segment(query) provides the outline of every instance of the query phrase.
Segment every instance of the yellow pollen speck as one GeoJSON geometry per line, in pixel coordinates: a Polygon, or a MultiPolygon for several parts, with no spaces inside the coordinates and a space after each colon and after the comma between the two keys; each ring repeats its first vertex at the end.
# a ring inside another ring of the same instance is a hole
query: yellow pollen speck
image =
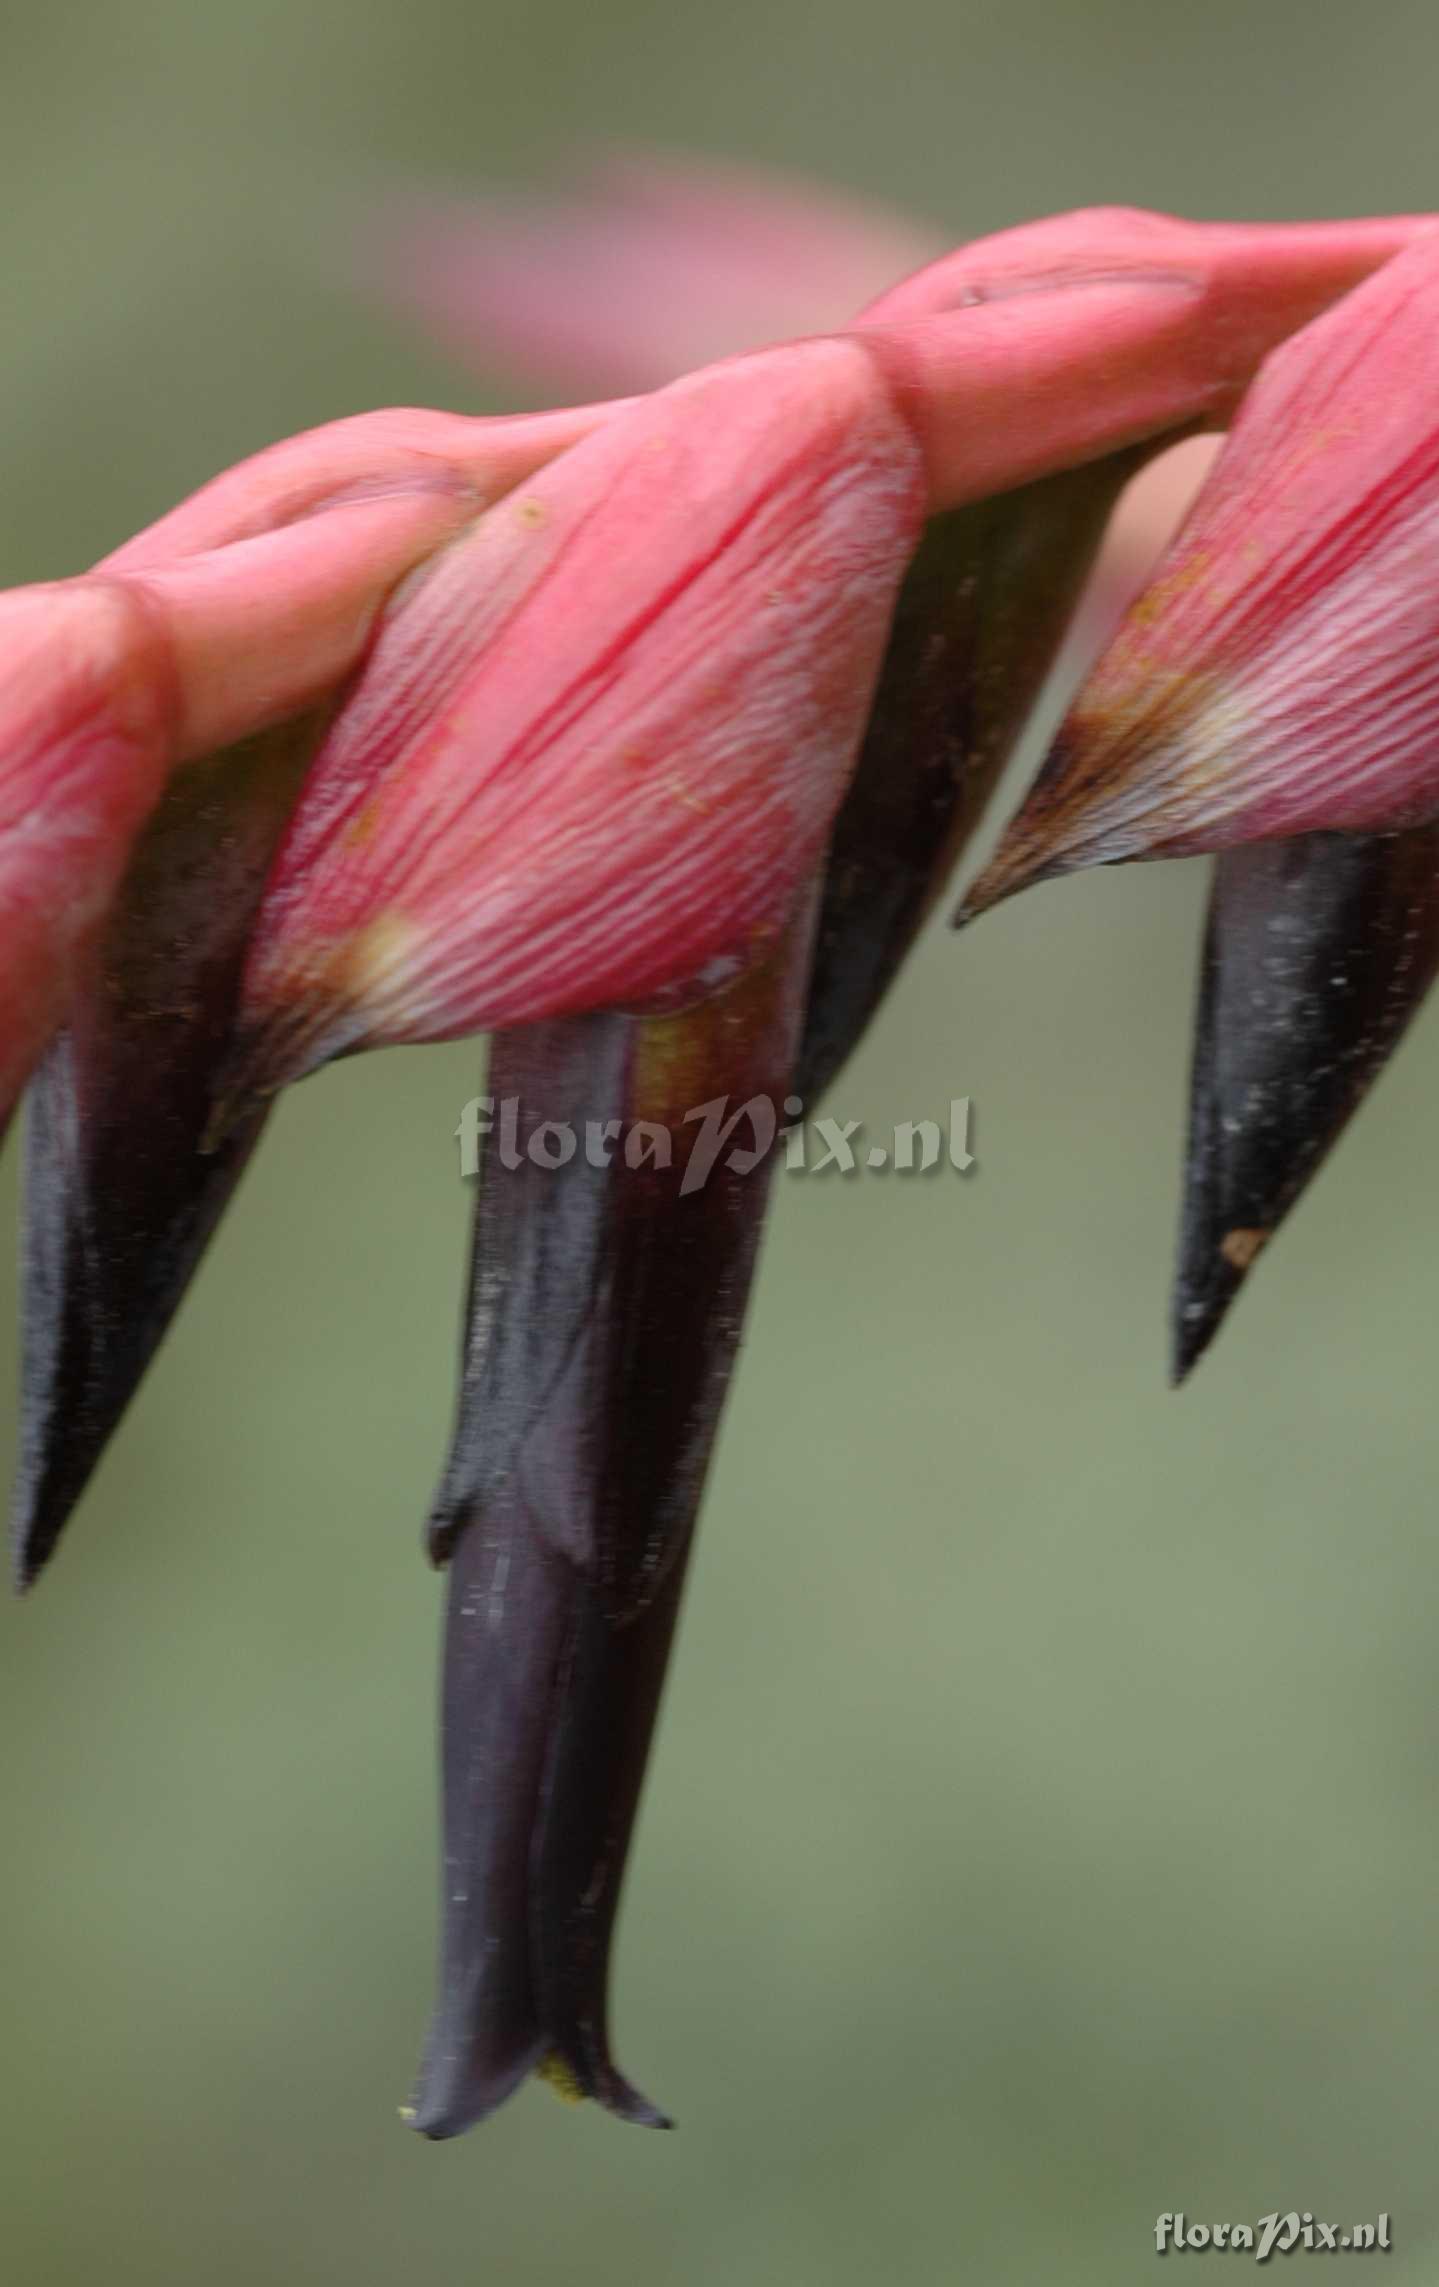
{"type": "Polygon", "coordinates": [[[548,508],[543,500],[532,497],[520,499],[517,505],[517,515],[520,522],[533,529],[541,528],[548,520],[548,508]]]}
{"type": "Polygon", "coordinates": [[[678,772],[669,772],[662,783],[678,803],[699,815],[708,816],[712,811],[712,805],[697,794],[678,772]]]}
{"type": "Polygon", "coordinates": [[[360,848],[372,839],[380,820],[381,806],[378,797],[373,797],[362,805],[344,829],[342,840],[346,848],[360,848]]]}
{"type": "Polygon", "coordinates": [[[1221,1243],[1219,1251],[1226,1262],[1239,1271],[1246,1271],[1263,1248],[1270,1234],[1268,1230],[1260,1228],[1235,1228],[1228,1232],[1221,1243]]]}
{"type": "Polygon", "coordinates": [[[585,2101],[586,2093],[573,2069],[558,2053],[551,2052],[536,2066],[536,2077],[547,2085],[566,2103],[577,2104],[585,2101]]]}
{"type": "Polygon", "coordinates": [[[349,946],[344,966],[346,987],[356,999],[363,999],[371,986],[385,979],[392,970],[404,962],[420,939],[421,932],[403,916],[392,914],[379,917],[358,933],[349,946]]]}

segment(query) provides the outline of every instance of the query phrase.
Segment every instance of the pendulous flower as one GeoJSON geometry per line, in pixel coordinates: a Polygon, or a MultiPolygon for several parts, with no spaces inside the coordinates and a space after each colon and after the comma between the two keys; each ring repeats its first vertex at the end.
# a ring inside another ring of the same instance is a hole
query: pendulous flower
{"type": "Polygon", "coordinates": [[[711,1447],[740,1340],[786,1093],[803,1019],[815,901],[811,893],[768,954],[700,1008],[647,1018],[597,1013],[520,1027],[495,1039],[487,1079],[491,1102],[516,1107],[515,1165],[487,1145],[478,1200],[458,1422],[429,1525],[432,1552],[450,1567],[443,1695],[444,1900],[436,2013],[410,2118],[429,2137],[452,2136],[495,2108],[531,2069],[637,2124],[668,2124],[613,2065],[606,2017],[609,1952],[623,1869],[711,1447]],[[547,1122],[555,1135],[624,1137],[551,1166],[522,1149],[547,1122]]]}

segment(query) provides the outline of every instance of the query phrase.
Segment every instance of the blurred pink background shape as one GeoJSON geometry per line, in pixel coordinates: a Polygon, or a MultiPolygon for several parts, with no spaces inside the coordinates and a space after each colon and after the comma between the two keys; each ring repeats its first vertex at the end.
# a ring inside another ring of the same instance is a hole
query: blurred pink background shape
{"type": "MultiPolygon", "coordinates": [[[[486,375],[508,377],[542,402],[655,388],[705,363],[762,344],[841,326],[893,283],[944,253],[951,234],[901,211],[781,172],[696,155],[602,152],[568,189],[516,194],[413,189],[388,195],[369,241],[363,269],[389,302],[486,375]]],[[[1219,446],[1216,437],[1187,439],[1148,465],[1124,494],[1067,646],[1065,670],[1077,672],[1103,645],[1185,517],[1219,446]]]]}

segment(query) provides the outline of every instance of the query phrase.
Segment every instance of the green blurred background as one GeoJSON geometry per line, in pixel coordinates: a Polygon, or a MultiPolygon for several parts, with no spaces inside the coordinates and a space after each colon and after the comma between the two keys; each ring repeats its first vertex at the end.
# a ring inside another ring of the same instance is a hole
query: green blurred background
{"type": "MultiPolygon", "coordinates": [[[[1342,2221],[1393,2212],[1392,2278],[1439,2281],[1439,1722],[1431,1166],[1439,1102],[1433,1010],[1182,1398],[1165,1393],[1161,1351],[1201,870],[1166,865],[1044,889],[957,942],[937,930],[843,1088],[842,1114],[887,1125],[974,1096],[979,1170],[967,1180],[782,1182],[749,1344],[725,1431],[629,1889],[617,1975],[623,2061],[682,2121],[677,2137],[643,2136],[533,2090],[463,2143],[427,2148],[398,2123],[428,2001],[433,1927],[432,1680],[437,1597],[416,1533],[449,1415],[455,1312],[468,1215],[450,1134],[476,1079],[473,1051],[407,1052],[340,1069],[291,1097],[190,1304],[43,1591],[1,1614],[0,2265],[25,2287],[488,2282],[1125,2282],[1152,2277],[1155,2214],[1241,2219],[1296,2205],[1342,2221]]],[[[593,139],[659,143],[806,169],[968,232],[1096,199],[1267,217],[1432,205],[1438,22],[1430,5],[1074,0],[603,0],[58,0],[5,11],[1,84],[0,578],[74,570],[226,462],[301,425],[372,404],[505,404],[326,270],[336,214],[392,172],[453,182],[544,177],[593,139]]]]}

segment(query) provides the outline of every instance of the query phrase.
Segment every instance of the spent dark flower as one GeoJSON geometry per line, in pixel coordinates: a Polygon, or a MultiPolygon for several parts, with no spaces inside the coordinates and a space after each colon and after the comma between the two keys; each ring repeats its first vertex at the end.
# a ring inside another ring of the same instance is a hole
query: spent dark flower
{"type": "Polygon", "coordinates": [[[1184,1211],[1172,1314],[1172,1372],[1181,1380],[1208,1345],[1252,1266],[1366,1095],[1439,972],[1439,823],[1388,834],[1318,833],[1226,851],[1217,862],[1204,940],[1184,1175],[1184,1211]]]}

